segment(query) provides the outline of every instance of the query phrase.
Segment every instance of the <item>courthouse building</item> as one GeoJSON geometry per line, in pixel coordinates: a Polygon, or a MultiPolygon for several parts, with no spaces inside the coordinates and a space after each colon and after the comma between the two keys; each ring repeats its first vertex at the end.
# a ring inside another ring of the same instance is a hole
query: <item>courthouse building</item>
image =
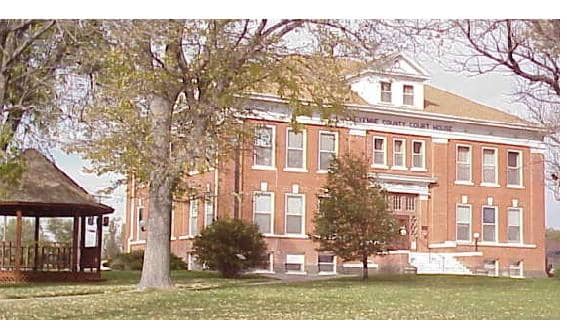
{"type": "MultiPolygon", "coordinates": [[[[355,118],[330,127],[318,115],[297,117],[304,130],[294,131],[290,127],[291,112],[285,100],[271,93],[254,93],[250,103],[253,113],[247,120],[257,124],[253,151],[242,151],[213,170],[192,175],[186,183],[200,186],[201,192],[192,199],[178,199],[174,203],[171,244],[172,251],[186,260],[190,269],[203,268],[192,252],[192,239],[205,227],[217,219],[228,217],[255,222],[263,233],[268,246],[268,264],[256,271],[293,274],[334,274],[360,270],[360,263],[343,261],[332,254],[317,251],[317,244],[307,237],[314,230],[314,219],[331,158],[350,152],[367,156],[369,166],[377,181],[388,191],[391,209],[401,224],[399,243],[389,252],[372,258],[370,269],[376,271],[401,271],[410,265],[416,267],[419,273],[482,274],[519,277],[543,275],[545,271],[545,224],[544,149],[542,130],[515,116],[432,86],[427,83],[429,75],[417,62],[402,54],[397,54],[381,64],[381,69],[367,69],[348,76],[353,94],[347,106],[355,118]]],[[[125,249],[143,249],[145,242],[144,220],[148,219],[148,198],[144,190],[138,188],[133,181],[128,184],[125,249]]]]}

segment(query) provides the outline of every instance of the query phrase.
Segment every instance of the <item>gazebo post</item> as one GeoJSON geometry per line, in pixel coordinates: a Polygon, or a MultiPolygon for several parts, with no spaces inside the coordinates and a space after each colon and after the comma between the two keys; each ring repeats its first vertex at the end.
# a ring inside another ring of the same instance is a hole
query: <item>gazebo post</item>
{"type": "Polygon", "coordinates": [[[101,260],[102,242],[103,244],[102,235],[103,218],[102,215],[97,217],[97,255],[96,253],[97,261],[97,272],[101,271],[100,270],[101,264],[101,260]]]}
{"type": "Polygon", "coordinates": [[[22,247],[22,211],[17,209],[16,214],[16,248],[15,257],[16,255],[15,262],[15,269],[16,271],[20,271],[21,267],[22,247]]]}
{"type": "Polygon", "coordinates": [[[40,216],[36,216],[35,219],[34,241],[34,259],[33,270],[37,272],[38,261],[39,241],[40,220],[40,216]]]}
{"type": "Polygon", "coordinates": [[[79,252],[79,218],[78,216],[74,216],[73,220],[73,224],[72,255],[72,272],[77,272],[77,268],[79,252]]]}
{"type": "MultiPolygon", "coordinates": [[[[81,252],[82,254],[84,247],[85,249],[85,242],[86,222],[86,218],[85,216],[81,216],[80,227],[80,246],[81,252]]],[[[79,266],[80,266],[79,270],[83,273],[84,269],[82,262],[84,261],[80,260],[79,261],[79,266]]]]}

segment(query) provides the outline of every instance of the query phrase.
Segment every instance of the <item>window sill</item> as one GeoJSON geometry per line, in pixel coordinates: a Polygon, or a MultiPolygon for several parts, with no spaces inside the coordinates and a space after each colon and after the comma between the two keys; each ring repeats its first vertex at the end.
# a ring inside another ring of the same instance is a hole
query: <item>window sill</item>
{"type": "Polygon", "coordinates": [[[308,235],[300,234],[285,234],[281,235],[275,234],[265,234],[262,236],[272,238],[279,238],[298,239],[310,239],[308,235]]]}
{"type": "Polygon", "coordinates": [[[252,169],[257,170],[271,171],[275,171],[277,170],[276,167],[270,166],[264,166],[254,165],[253,164],[252,169]]]}
{"type": "Polygon", "coordinates": [[[372,163],[371,168],[378,169],[389,169],[389,166],[380,164],[373,164],[372,163]]]}
{"type": "Polygon", "coordinates": [[[192,237],[194,236],[186,235],[182,235],[184,236],[179,236],[178,239],[181,240],[186,240],[194,238],[192,237]]]}
{"type": "Polygon", "coordinates": [[[455,185],[459,185],[474,186],[474,183],[470,181],[460,181],[458,180],[454,182],[455,185]]]}
{"type": "Polygon", "coordinates": [[[129,244],[132,245],[141,245],[146,244],[146,241],[144,240],[140,240],[136,241],[133,241],[129,244]]]}
{"type": "Polygon", "coordinates": [[[508,185],[505,187],[509,188],[514,189],[525,189],[525,186],[519,185],[508,185]]]}
{"type": "Polygon", "coordinates": [[[294,275],[306,275],[308,274],[304,271],[286,271],[285,274],[294,275]]]}
{"type": "Polygon", "coordinates": [[[318,275],[325,276],[337,275],[337,273],[335,272],[318,272],[318,275]]]}
{"type": "Polygon", "coordinates": [[[409,170],[415,172],[425,172],[428,170],[425,168],[419,168],[413,167],[409,170]]]}
{"type": "Polygon", "coordinates": [[[302,168],[284,168],[283,171],[288,172],[307,173],[308,171],[309,170],[302,168]]]}
{"type": "Polygon", "coordinates": [[[391,170],[403,171],[407,171],[408,169],[407,167],[393,166],[392,165],[391,170]]]}
{"type": "Polygon", "coordinates": [[[171,237],[170,240],[173,241],[177,240],[177,237],[171,237]]]}
{"type": "Polygon", "coordinates": [[[482,187],[490,187],[497,188],[501,186],[499,184],[491,183],[482,182],[480,185],[482,187]]]}
{"type": "Polygon", "coordinates": [[[328,170],[317,170],[316,173],[321,174],[327,174],[328,172],[328,170]]]}

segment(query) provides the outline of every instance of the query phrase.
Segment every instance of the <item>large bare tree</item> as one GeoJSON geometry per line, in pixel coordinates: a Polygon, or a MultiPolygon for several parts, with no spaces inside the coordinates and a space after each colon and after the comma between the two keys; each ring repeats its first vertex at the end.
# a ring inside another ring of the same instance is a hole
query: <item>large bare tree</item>
{"type": "Polygon", "coordinates": [[[344,78],[341,57],[358,57],[361,64],[378,53],[377,45],[371,42],[366,30],[374,22],[325,20],[244,20],[103,21],[92,34],[91,47],[81,56],[89,74],[95,78],[94,99],[83,117],[85,125],[83,138],[73,148],[84,153],[100,172],[117,171],[136,179],[148,187],[150,216],[148,221],[145,256],[140,288],[167,288],[172,286],[169,269],[171,211],[174,194],[187,186],[183,179],[187,171],[215,166],[219,158],[251,133],[241,119],[250,113],[247,106],[251,91],[272,91],[287,99],[295,114],[305,114],[315,110],[329,118],[340,113],[350,89],[344,78]]]}
{"type": "Polygon", "coordinates": [[[557,199],[559,199],[560,165],[559,121],[560,105],[560,20],[519,20],[511,19],[489,20],[467,20],[402,20],[381,22],[389,28],[398,31],[420,51],[428,52],[438,59],[447,69],[476,75],[495,73],[512,75],[516,77],[516,89],[513,99],[524,107],[527,114],[523,117],[544,127],[547,132],[545,138],[548,150],[546,161],[548,173],[546,176],[557,199]]]}

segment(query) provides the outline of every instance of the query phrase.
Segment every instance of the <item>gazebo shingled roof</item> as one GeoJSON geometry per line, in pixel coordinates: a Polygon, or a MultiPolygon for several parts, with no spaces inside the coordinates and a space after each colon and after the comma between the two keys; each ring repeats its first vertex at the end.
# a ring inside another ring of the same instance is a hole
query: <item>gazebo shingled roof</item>
{"type": "Polygon", "coordinates": [[[0,215],[15,216],[17,211],[21,211],[23,216],[36,217],[58,217],[95,216],[113,213],[114,209],[99,202],[62,171],[51,161],[38,151],[34,149],[27,149],[21,155],[26,163],[22,176],[16,184],[10,184],[0,181],[0,215]]]}

